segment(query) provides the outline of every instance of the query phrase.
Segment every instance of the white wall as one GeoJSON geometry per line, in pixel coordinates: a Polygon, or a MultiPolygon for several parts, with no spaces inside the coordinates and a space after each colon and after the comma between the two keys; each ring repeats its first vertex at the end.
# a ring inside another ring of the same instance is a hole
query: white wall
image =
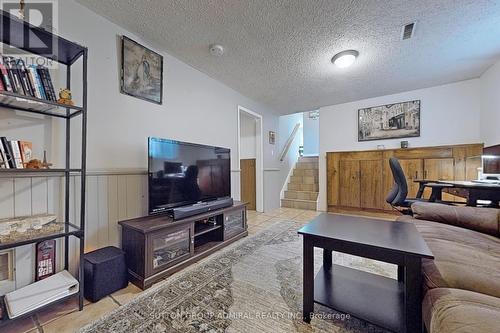
{"type": "Polygon", "coordinates": [[[277,139],[278,151],[278,156],[283,150],[287,141],[296,125],[299,123],[300,127],[294,138],[287,154],[282,162],[280,162],[280,166],[279,177],[276,178],[282,188],[286,183],[287,177],[290,171],[294,166],[299,156],[299,146],[303,145],[303,118],[302,113],[288,115],[279,117],[279,134],[277,139]]]}
{"type": "Polygon", "coordinates": [[[490,146],[500,144],[500,131],[499,127],[500,121],[500,61],[499,61],[485,72],[480,78],[481,96],[481,134],[486,146],[490,146]]]}
{"type": "Polygon", "coordinates": [[[251,159],[256,158],[257,154],[256,141],[256,119],[245,115],[242,111],[240,114],[240,159],[251,159]]]}
{"type": "MultiPolygon", "coordinates": [[[[134,179],[132,183],[125,182],[117,194],[143,193],[137,196],[131,195],[126,201],[122,201],[122,208],[135,207],[130,214],[119,216],[111,208],[107,211],[95,209],[94,204],[112,194],[107,190],[113,180],[98,182],[90,176],[87,182],[89,193],[99,187],[100,199],[89,194],[87,209],[87,235],[86,246],[88,250],[106,243],[100,241],[100,235],[107,235],[108,228],[118,228],[115,221],[145,213],[144,191],[138,193],[136,178],[142,178],[147,167],[147,136],[154,136],[227,147],[232,151],[232,194],[235,199],[240,199],[240,183],[237,160],[238,104],[263,116],[263,133],[270,131],[278,132],[278,117],[271,108],[254,101],[171,56],[146,41],[103,18],[71,0],[59,1],[59,24],[57,34],[88,47],[89,51],[88,74],[88,115],[87,166],[90,171],[103,170],[107,172],[121,170],[127,174],[127,179],[134,179]],[[119,39],[123,34],[161,53],[164,58],[163,105],[157,105],[119,93],[120,51],[119,39]]],[[[43,150],[47,150],[50,160],[60,167],[63,160],[64,135],[62,121],[31,116],[0,110],[0,131],[10,139],[23,139],[33,141],[35,158],[42,158],[43,150]]],[[[60,213],[60,196],[47,190],[47,186],[34,183],[29,179],[0,179],[1,196],[0,205],[0,218],[27,215],[38,212],[60,213]],[[46,196],[39,200],[39,194],[45,190],[46,196]]],[[[275,153],[275,146],[263,141],[264,180],[264,209],[268,211],[279,207],[280,183],[268,181],[280,166],[275,153]]],[[[16,274],[18,278],[17,288],[32,282],[33,246],[26,246],[16,250],[16,258],[24,258],[18,262],[16,274]]],[[[76,67],[72,77],[72,89],[75,100],[81,102],[81,70],[76,67]]],[[[77,141],[72,148],[72,157],[77,158],[81,152],[77,141]]],[[[77,123],[72,128],[72,135],[77,136],[80,131],[77,123]]],[[[56,73],[52,73],[55,81],[59,81],[56,73]]],[[[65,74],[61,71],[59,77],[65,74]]]]}
{"type": "Polygon", "coordinates": [[[387,148],[396,148],[400,146],[400,140],[408,140],[410,147],[431,146],[450,144],[473,143],[482,143],[480,128],[480,79],[474,79],[430,88],[362,100],[354,102],[320,108],[320,149],[319,182],[320,187],[319,206],[321,210],[327,210],[326,197],[326,152],[376,149],[376,145],[383,145],[387,148]],[[421,99],[421,136],[417,138],[410,138],[362,142],[357,142],[357,109],[412,100],[421,99]]]}
{"type": "Polygon", "coordinates": [[[319,155],[319,127],[320,119],[318,118],[314,119],[309,117],[309,112],[303,112],[303,139],[304,155],[319,155]]]}
{"type": "MultiPolygon", "coordinates": [[[[119,36],[125,35],[158,51],[162,50],[72,1],[61,1],[59,11],[59,35],[89,47],[88,80],[89,84],[88,109],[88,151],[87,166],[89,170],[108,170],[125,169],[144,170],[147,166],[147,136],[154,136],[227,147],[232,151],[232,196],[238,200],[240,196],[237,156],[237,107],[240,105],[262,115],[264,132],[271,130],[278,131],[278,117],[273,110],[246,97],[164,52],[160,52],[164,58],[164,78],[163,105],[156,105],[119,93],[120,49],[119,36]]],[[[264,139],[263,156],[264,169],[278,167],[273,148],[264,139]]],[[[267,196],[278,195],[280,188],[264,184],[264,191],[267,196]]],[[[78,92],[78,79],[72,82],[74,91],[78,92]]],[[[79,149],[75,145],[73,157],[78,155],[79,149]]],[[[54,142],[62,142],[62,136],[56,137],[54,142]]],[[[277,207],[267,206],[266,210],[270,210],[277,207]]],[[[63,151],[60,145],[58,152],[63,151]]],[[[78,133],[76,126],[74,132],[78,133]]]]}

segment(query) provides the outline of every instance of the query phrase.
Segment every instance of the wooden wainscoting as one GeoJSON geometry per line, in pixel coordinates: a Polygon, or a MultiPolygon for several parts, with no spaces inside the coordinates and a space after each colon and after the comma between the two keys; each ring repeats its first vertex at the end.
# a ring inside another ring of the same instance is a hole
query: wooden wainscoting
{"type": "MultiPolygon", "coordinates": [[[[120,247],[121,241],[121,231],[117,221],[147,215],[147,173],[143,171],[129,171],[123,172],[104,171],[102,172],[88,172],[86,180],[86,213],[85,248],[86,252],[109,245],[120,247]]],[[[45,213],[57,214],[59,222],[63,220],[64,213],[63,194],[64,179],[53,177],[27,177],[25,178],[0,178],[0,218],[5,218],[45,213]]],[[[16,275],[16,289],[32,282],[34,278],[34,245],[28,245],[15,249],[16,275]]],[[[79,224],[80,186],[82,179],[78,176],[72,176],[70,180],[70,221],[79,224]]],[[[64,242],[58,239],[57,260],[57,269],[63,268],[62,253],[64,242]]],[[[76,257],[78,243],[75,238],[70,237],[70,255],[76,257]]],[[[69,270],[75,275],[78,260],[72,257],[69,262],[74,265],[69,270]]]]}
{"type": "MultiPolygon", "coordinates": [[[[444,180],[471,180],[477,178],[477,169],[481,164],[481,156],[483,149],[483,144],[468,144],[462,145],[400,149],[360,151],[332,152],[327,152],[327,203],[330,211],[337,211],[342,209],[384,211],[392,211],[392,207],[385,202],[385,197],[393,185],[393,178],[388,162],[389,158],[394,156],[398,158],[405,173],[409,189],[408,197],[415,197],[418,190],[418,184],[413,181],[419,179],[444,180]]],[[[443,194],[443,200],[463,201],[463,199],[449,194],[443,194]]],[[[430,191],[426,190],[424,194],[425,199],[430,196],[430,191]]]]}

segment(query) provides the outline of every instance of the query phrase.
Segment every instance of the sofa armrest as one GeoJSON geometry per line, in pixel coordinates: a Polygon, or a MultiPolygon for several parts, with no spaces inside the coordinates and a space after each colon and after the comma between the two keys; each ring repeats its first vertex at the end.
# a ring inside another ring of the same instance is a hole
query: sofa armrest
{"type": "Polygon", "coordinates": [[[444,204],[432,203],[418,202],[413,204],[411,208],[413,213],[413,217],[420,220],[425,220],[448,224],[473,230],[499,237],[500,237],[500,209],[470,207],[443,205],[444,204]]]}

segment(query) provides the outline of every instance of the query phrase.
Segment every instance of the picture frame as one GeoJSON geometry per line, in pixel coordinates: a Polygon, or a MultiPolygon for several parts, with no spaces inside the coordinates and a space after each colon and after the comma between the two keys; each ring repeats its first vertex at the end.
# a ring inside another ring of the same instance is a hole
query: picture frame
{"type": "Polygon", "coordinates": [[[367,141],[383,140],[413,137],[419,137],[421,130],[421,123],[420,118],[421,104],[421,100],[408,101],[371,107],[358,109],[358,142],[367,141]]]}
{"type": "Polygon", "coordinates": [[[275,144],[276,134],[274,131],[269,131],[269,144],[273,144],[273,145],[275,144]]]}
{"type": "Polygon", "coordinates": [[[157,104],[161,105],[163,97],[163,56],[156,52],[125,36],[122,36],[121,69],[121,77],[120,92],[124,94],[157,104]]]}

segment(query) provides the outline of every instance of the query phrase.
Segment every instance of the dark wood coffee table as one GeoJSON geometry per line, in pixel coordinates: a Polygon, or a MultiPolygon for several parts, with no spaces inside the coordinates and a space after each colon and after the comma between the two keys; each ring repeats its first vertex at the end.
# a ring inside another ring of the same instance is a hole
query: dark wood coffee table
{"type": "Polygon", "coordinates": [[[303,236],[303,317],[305,322],[310,322],[314,309],[315,302],[344,313],[352,315],[396,332],[422,332],[422,285],[421,258],[434,259],[433,255],[423,238],[412,223],[330,214],[323,213],[297,232],[303,236]],[[398,265],[398,280],[354,269],[332,264],[332,250],[398,265]],[[314,279],[314,247],[323,248],[323,266],[314,279]]]}

